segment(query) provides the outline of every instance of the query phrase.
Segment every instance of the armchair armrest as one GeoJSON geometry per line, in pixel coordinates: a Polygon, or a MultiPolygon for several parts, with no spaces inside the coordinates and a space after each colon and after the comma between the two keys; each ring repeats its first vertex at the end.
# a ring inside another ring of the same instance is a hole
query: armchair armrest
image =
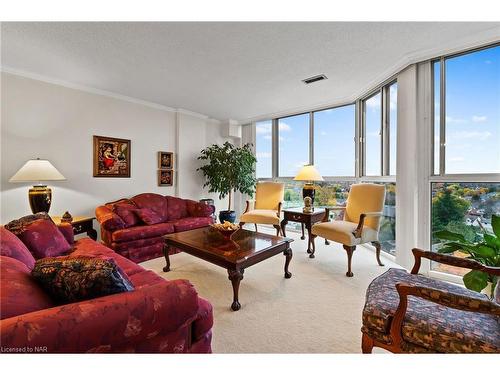
{"type": "Polygon", "coordinates": [[[281,215],[281,211],[283,202],[280,201],[278,204],[278,208],[277,215],[279,218],[281,215]]]}
{"type": "Polygon", "coordinates": [[[125,228],[125,223],[120,216],[115,213],[109,208],[105,206],[98,206],[95,211],[96,219],[104,229],[111,232],[116,230],[125,228]]]}
{"type": "Polygon", "coordinates": [[[73,228],[71,224],[66,222],[61,222],[61,223],[57,225],[57,226],[59,230],[63,235],[70,245],[74,243],[74,235],[73,228]]]}
{"type": "Polygon", "coordinates": [[[482,264],[474,260],[465,258],[460,258],[445,254],[435,253],[437,252],[425,251],[417,248],[411,249],[415,259],[414,265],[411,271],[412,274],[418,274],[420,268],[421,262],[421,258],[425,258],[431,260],[444,264],[451,265],[456,267],[465,268],[473,270],[477,270],[485,272],[494,276],[500,276],[500,267],[493,267],[482,264]]]}
{"type": "Polygon", "coordinates": [[[408,300],[408,296],[415,296],[435,303],[444,306],[463,311],[475,312],[480,313],[489,314],[500,317],[500,306],[494,302],[456,294],[451,292],[420,286],[411,285],[407,283],[397,283],[396,287],[400,300],[391,323],[390,332],[395,344],[399,346],[403,340],[402,335],[402,327],[407,310],[408,300]]]}
{"type": "Polygon", "coordinates": [[[255,200],[247,200],[246,203],[246,207],[244,213],[248,213],[246,212],[253,210],[255,206],[255,200]]]}
{"type": "Polygon", "coordinates": [[[360,214],[358,225],[353,234],[355,238],[361,238],[365,219],[367,217],[383,216],[383,212],[367,212],[360,214]]]}
{"type": "Polygon", "coordinates": [[[118,352],[128,347],[140,344],[156,336],[173,332],[186,323],[190,324],[196,318],[198,310],[198,296],[193,286],[187,280],[177,280],[148,286],[129,292],[121,293],[85,301],[64,305],[0,320],[0,339],[2,346],[13,347],[23,347],[27,345],[34,347],[47,347],[47,353],[76,353],[97,351],[118,352]]]}

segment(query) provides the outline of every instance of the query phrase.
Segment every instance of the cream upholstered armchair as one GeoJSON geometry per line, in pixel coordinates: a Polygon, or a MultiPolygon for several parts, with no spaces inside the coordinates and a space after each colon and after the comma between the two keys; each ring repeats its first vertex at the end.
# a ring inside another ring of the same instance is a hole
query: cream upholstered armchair
{"type": "Polygon", "coordinates": [[[281,207],[284,196],[284,183],[268,182],[258,182],[256,188],[255,201],[248,199],[245,211],[240,218],[240,226],[242,226],[246,223],[254,223],[257,232],[257,224],[268,224],[273,225],[279,235],[281,231],[280,226],[280,219],[281,207]]]}
{"type": "Polygon", "coordinates": [[[315,247],[314,240],[317,235],[329,240],[343,244],[343,248],[346,250],[348,259],[348,270],[345,276],[352,277],[351,264],[352,255],[357,245],[370,242],[375,246],[377,262],[381,267],[383,265],[380,259],[380,254],[381,246],[378,240],[380,221],[383,211],[385,196],[385,185],[362,183],[364,184],[355,184],[351,186],[346,205],[345,207],[334,207],[327,209],[323,222],[318,223],[313,226],[311,231],[313,248],[310,257],[314,258],[315,247]],[[328,222],[329,210],[344,210],[344,215],[343,220],[328,222]]]}

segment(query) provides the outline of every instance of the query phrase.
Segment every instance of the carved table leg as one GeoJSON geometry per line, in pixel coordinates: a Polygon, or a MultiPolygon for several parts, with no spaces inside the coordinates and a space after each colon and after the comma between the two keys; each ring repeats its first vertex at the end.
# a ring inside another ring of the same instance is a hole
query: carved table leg
{"type": "Polygon", "coordinates": [[[328,241],[329,240],[325,238],[325,245],[329,245],[331,243],[328,241]]]}
{"type": "Polygon", "coordinates": [[[163,248],[163,252],[166,262],[166,266],[162,268],[164,272],[168,272],[170,271],[170,267],[169,250],[169,246],[166,244],[164,244],[163,248]]]}
{"type": "Polygon", "coordinates": [[[310,235],[310,239],[309,241],[312,245],[312,251],[310,251],[309,259],[310,258],[312,259],[315,258],[315,239],[317,236],[312,234],[310,235]]]}
{"type": "Polygon", "coordinates": [[[348,277],[352,277],[353,275],[352,271],[351,270],[351,262],[353,253],[356,248],[356,246],[351,246],[343,245],[343,248],[346,250],[348,259],[348,271],[346,272],[346,276],[348,277]]]}
{"type": "Polygon", "coordinates": [[[380,266],[384,266],[384,264],[382,263],[380,258],[381,246],[380,242],[376,241],[370,242],[375,246],[376,250],[376,257],[377,261],[380,266]]]}
{"type": "Polygon", "coordinates": [[[287,248],[289,249],[284,250],[283,254],[284,254],[286,258],[285,262],[284,271],[284,277],[288,279],[289,278],[291,278],[292,274],[293,273],[289,272],[288,268],[293,255],[292,249],[291,248],[287,248]]]}
{"type": "Polygon", "coordinates": [[[284,219],[285,220],[282,220],[281,224],[281,228],[282,234],[285,238],[286,236],[285,228],[288,222],[288,221],[284,219]]]}
{"type": "Polygon", "coordinates": [[[243,278],[244,269],[240,269],[242,270],[236,269],[228,269],[229,280],[232,282],[233,292],[233,301],[231,307],[232,311],[237,311],[241,308],[241,304],[239,303],[238,296],[240,282],[243,278]]]}
{"type": "Polygon", "coordinates": [[[302,240],[306,239],[305,238],[304,231],[304,223],[301,223],[301,228],[302,234],[300,238],[302,240]]]}
{"type": "MultiPolygon", "coordinates": [[[[313,252],[311,250],[312,235],[311,232],[311,225],[309,224],[307,224],[305,225],[307,230],[308,236],[308,245],[307,252],[308,254],[312,254],[313,252]]],[[[315,256],[311,257],[314,258],[314,257],[315,256]]]]}
{"type": "Polygon", "coordinates": [[[362,353],[365,354],[371,354],[373,349],[374,344],[373,339],[369,337],[366,333],[363,333],[362,338],[362,353]]]}

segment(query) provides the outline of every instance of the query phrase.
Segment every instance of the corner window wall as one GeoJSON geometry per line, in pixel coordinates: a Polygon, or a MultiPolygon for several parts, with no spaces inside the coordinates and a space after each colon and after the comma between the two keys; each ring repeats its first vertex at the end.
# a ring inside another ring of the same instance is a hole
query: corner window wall
{"type": "MultiPolygon", "coordinates": [[[[431,225],[431,246],[434,251],[439,250],[441,243],[432,233],[441,230],[448,230],[462,234],[470,241],[479,241],[485,232],[491,232],[491,214],[500,215],[500,53],[500,45],[490,47],[457,55],[439,58],[432,63],[433,75],[433,104],[434,108],[433,125],[434,166],[430,189],[432,194],[431,225]]],[[[432,263],[432,270],[460,275],[464,274],[460,269],[432,263]]],[[[456,256],[467,256],[457,252],[456,256]]]]}
{"type": "Polygon", "coordinates": [[[279,177],[294,177],[303,165],[309,164],[310,113],[306,113],[300,115],[277,119],[278,125],[279,177]]]}
{"type": "Polygon", "coordinates": [[[257,122],[255,126],[256,140],[255,150],[256,154],[257,161],[256,166],[256,178],[272,178],[272,121],[263,121],[261,122],[257,122]]]}

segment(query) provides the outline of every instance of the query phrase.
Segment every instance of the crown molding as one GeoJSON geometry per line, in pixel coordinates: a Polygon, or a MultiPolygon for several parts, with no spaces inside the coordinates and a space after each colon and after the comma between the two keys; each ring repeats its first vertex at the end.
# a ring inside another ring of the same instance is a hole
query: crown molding
{"type": "MultiPolygon", "coordinates": [[[[178,113],[206,120],[211,120],[207,115],[179,108],[175,108],[152,102],[124,95],[109,91],[99,89],[62,80],[46,76],[17,69],[5,65],[0,67],[0,72],[7,74],[13,75],[38,81],[68,88],[88,93],[107,97],[160,110],[174,113],[178,113]]],[[[212,119],[218,121],[220,120],[212,119]]]]}
{"type": "Polygon", "coordinates": [[[312,106],[291,108],[281,111],[239,120],[239,124],[244,124],[276,118],[289,116],[297,114],[351,104],[357,100],[366,96],[376,88],[408,67],[408,66],[442,56],[456,53],[496,43],[500,41],[500,25],[469,36],[451,41],[445,46],[419,50],[405,55],[398,61],[373,79],[354,94],[346,97],[332,99],[312,106]]]}

